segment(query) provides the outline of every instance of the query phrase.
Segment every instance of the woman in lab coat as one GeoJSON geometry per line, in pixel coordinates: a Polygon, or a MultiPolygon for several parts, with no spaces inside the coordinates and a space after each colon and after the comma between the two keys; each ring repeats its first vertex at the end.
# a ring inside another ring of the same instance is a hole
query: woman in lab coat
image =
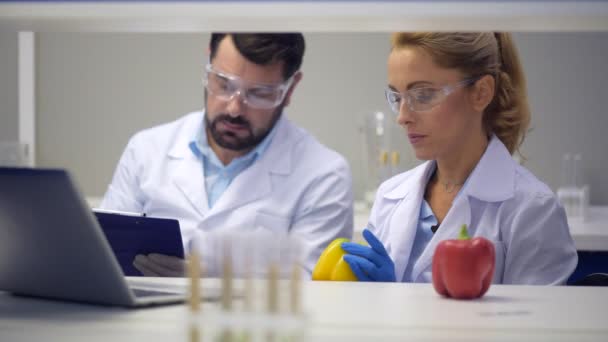
{"type": "Polygon", "coordinates": [[[496,252],[496,264],[493,282],[505,284],[564,284],[577,265],[577,256],[563,209],[550,189],[530,172],[513,160],[512,156],[523,142],[530,119],[523,72],[511,36],[505,33],[396,33],[391,38],[392,49],[388,59],[388,83],[386,97],[397,117],[398,124],[404,128],[417,158],[427,161],[420,166],[387,180],[379,187],[364,236],[371,248],[345,242],[342,247],[350,254],[344,256],[359,280],[378,281],[431,282],[432,257],[437,244],[443,240],[457,238],[460,227],[466,223],[470,236],[482,236],[492,241],[496,252]]]}

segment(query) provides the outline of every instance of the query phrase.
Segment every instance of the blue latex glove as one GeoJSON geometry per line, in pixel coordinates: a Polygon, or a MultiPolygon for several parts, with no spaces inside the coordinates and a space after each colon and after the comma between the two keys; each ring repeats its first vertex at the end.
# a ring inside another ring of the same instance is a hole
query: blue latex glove
{"type": "Polygon", "coordinates": [[[364,246],[356,243],[346,242],[341,244],[342,249],[349,254],[343,256],[344,260],[348,263],[356,277],[361,281],[395,282],[396,280],[394,268],[394,264],[383,245],[374,235],[371,231],[366,228],[363,232],[363,236],[371,247],[364,246]]]}

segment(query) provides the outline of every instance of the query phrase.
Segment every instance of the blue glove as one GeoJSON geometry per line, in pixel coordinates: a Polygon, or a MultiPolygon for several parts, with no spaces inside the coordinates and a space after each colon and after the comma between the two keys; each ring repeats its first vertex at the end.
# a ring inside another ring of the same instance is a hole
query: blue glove
{"type": "Polygon", "coordinates": [[[394,264],[383,245],[374,235],[371,231],[366,228],[363,232],[363,236],[371,247],[364,246],[356,243],[346,242],[341,244],[342,249],[349,254],[343,256],[344,260],[348,263],[358,280],[363,281],[396,282],[394,264]]]}

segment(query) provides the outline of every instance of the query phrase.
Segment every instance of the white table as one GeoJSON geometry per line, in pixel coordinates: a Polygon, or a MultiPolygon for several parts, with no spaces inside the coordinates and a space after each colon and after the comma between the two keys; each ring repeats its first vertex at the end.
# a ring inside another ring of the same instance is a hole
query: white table
{"type": "MultiPolygon", "coordinates": [[[[547,287],[494,285],[482,300],[464,301],[446,299],[437,295],[429,284],[304,282],[304,306],[310,316],[309,341],[426,341],[606,341],[608,337],[608,289],[587,287],[547,287]]],[[[187,311],[184,305],[133,310],[74,304],[18,297],[0,293],[0,341],[148,341],[188,341],[185,319],[187,311]]],[[[157,285],[168,284],[174,287],[185,287],[185,279],[152,279],[157,285]]],[[[217,279],[203,281],[204,286],[217,286],[217,279]]],[[[207,303],[202,308],[214,305],[207,303]]]]}

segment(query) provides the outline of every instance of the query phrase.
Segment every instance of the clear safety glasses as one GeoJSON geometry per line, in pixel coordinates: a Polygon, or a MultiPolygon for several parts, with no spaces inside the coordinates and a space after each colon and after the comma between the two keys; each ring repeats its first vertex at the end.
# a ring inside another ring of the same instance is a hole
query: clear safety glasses
{"type": "Polygon", "coordinates": [[[279,84],[268,84],[248,82],[243,80],[239,76],[232,75],[215,70],[211,64],[207,64],[205,68],[205,74],[202,82],[210,94],[223,101],[231,101],[237,94],[241,96],[243,103],[253,108],[262,109],[271,109],[276,107],[281,104],[293,81],[293,76],[283,83],[279,84]]]}
{"type": "Polygon", "coordinates": [[[403,100],[405,99],[405,103],[410,110],[416,112],[423,112],[428,111],[440,104],[453,92],[459,88],[475,83],[480,77],[474,77],[465,79],[455,84],[438,87],[423,87],[411,89],[402,93],[395,91],[390,88],[385,89],[385,95],[388,103],[392,111],[396,114],[400,114],[400,108],[403,100]]]}

